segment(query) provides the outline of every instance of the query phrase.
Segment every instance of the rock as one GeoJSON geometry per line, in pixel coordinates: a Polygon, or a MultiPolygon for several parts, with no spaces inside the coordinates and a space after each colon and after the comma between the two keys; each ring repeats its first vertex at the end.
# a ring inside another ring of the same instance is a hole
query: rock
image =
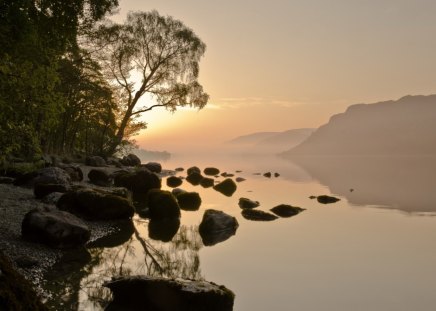
{"type": "Polygon", "coordinates": [[[127,219],[132,217],[134,213],[134,208],[131,201],[126,198],[109,191],[105,191],[98,189],[94,189],[82,188],[84,189],[73,190],[66,193],[61,197],[57,203],[59,209],[73,213],[73,214],[82,216],[90,220],[106,220],[127,219]]]}
{"type": "Polygon", "coordinates": [[[142,275],[140,276],[131,276],[114,278],[109,282],[104,283],[104,286],[110,289],[113,295],[113,300],[105,310],[107,311],[124,310],[134,311],[145,310],[185,311],[229,311],[233,310],[234,296],[233,292],[223,286],[220,286],[210,282],[179,279],[170,279],[142,275]]]}
{"type": "Polygon", "coordinates": [[[277,216],[284,217],[284,218],[294,216],[305,210],[305,209],[299,207],[283,204],[280,205],[276,206],[271,209],[270,209],[273,213],[277,215],[277,216]]]}
{"type": "Polygon", "coordinates": [[[195,186],[200,184],[203,178],[204,178],[201,174],[196,172],[193,172],[187,176],[186,179],[188,182],[195,186]]]}
{"type": "Polygon", "coordinates": [[[70,213],[49,208],[39,208],[31,211],[26,214],[22,223],[21,231],[23,238],[31,241],[45,244],[57,248],[64,248],[77,247],[85,244],[90,239],[90,231],[83,221],[70,213]]]}
{"type": "Polygon", "coordinates": [[[213,187],[215,190],[227,196],[231,197],[236,190],[237,188],[237,186],[236,184],[232,179],[228,178],[213,187]]]}
{"type": "Polygon", "coordinates": [[[157,189],[153,189],[148,192],[147,197],[147,201],[146,203],[149,209],[149,213],[150,219],[157,220],[169,219],[174,218],[180,218],[180,208],[178,203],[176,199],[171,192],[157,189]]]}
{"type": "Polygon", "coordinates": [[[10,184],[14,183],[14,178],[8,177],[6,177],[0,176],[0,184],[10,184]]]}
{"type": "Polygon", "coordinates": [[[186,193],[187,191],[184,190],[179,188],[176,188],[172,190],[172,194],[177,197],[178,195],[182,193],[186,193]]]}
{"type": "Polygon", "coordinates": [[[264,173],[263,176],[269,178],[271,178],[272,174],[271,176],[271,172],[266,172],[268,173],[264,173]]]}
{"type": "Polygon", "coordinates": [[[183,167],[179,167],[174,169],[176,170],[174,171],[180,172],[184,171],[184,168],[183,167]]]}
{"type": "Polygon", "coordinates": [[[202,203],[200,195],[196,192],[184,192],[177,195],[176,198],[181,209],[183,210],[190,211],[194,211],[198,210],[202,203]]]}
{"type": "Polygon", "coordinates": [[[57,192],[53,192],[48,194],[41,199],[42,202],[48,204],[56,205],[58,201],[63,195],[65,193],[57,192]]]}
{"type": "Polygon", "coordinates": [[[101,169],[91,169],[88,174],[89,181],[93,184],[104,187],[110,187],[112,183],[112,179],[110,175],[105,170],[101,169]]]}
{"type": "Polygon", "coordinates": [[[145,167],[152,172],[157,173],[161,173],[162,171],[162,167],[160,163],[154,162],[148,162],[148,163],[143,165],[143,167],[145,167]]]}
{"type": "Polygon", "coordinates": [[[196,167],[198,166],[194,166],[187,169],[187,175],[189,175],[195,172],[196,173],[201,174],[201,172],[200,168],[196,167]]]}
{"type": "Polygon", "coordinates": [[[205,246],[211,246],[226,240],[235,234],[237,229],[239,225],[235,217],[229,215],[221,211],[210,209],[205,211],[203,218],[201,224],[200,222],[199,231],[200,235],[205,246]]]}
{"type": "Polygon", "coordinates": [[[241,171],[243,170],[237,170],[234,172],[239,173],[243,172],[241,171]]]}
{"type": "Polygon", "coordinates": [[[141,168],[133,172],[121,171],[114,173],[114,182],[115,186],[120,187],[124,187],[130,190],[134,193],[146,193],[152,189],[161,189],[161,181],[156,174],[151,172],[145,168],[141,168]]]}
{"type": "Polygon", "coordinates": [[[87,248],[111,248],[122,245],[130,239],[134,232],[134,225],[131,219],[127,219],[125,220],[120,220],[115,223],[111,229],[110,233],[106,234],[99,238],[87,244],[87,248]]]}
{"type": "Polygon", "coordinates": [[[174,188],[180,186],[183,182],[184,181],[180,178],[175,176],[171,176],[167,178],[166,183],[168,187],[174,188]]]}
{"type": "Polygon", "coordinates": [[[67,172],[71,179],[71,181],[77,181],[79,182],[83,180],[83,173],[82,169],[78,166],[74,165],[60,165],[60,169],[61,168],[67,172]]]}
{"type": "Polygon", "coordinates": [[[276,177],[276,178],[280,176],[280,174],[276,172],[275,174],[274,172],[274,177],[276,177]]]}
{"type": "Polygon", "coordinates": [[[37,171],[36,174],[35,178],[33,180],[33,184],[61,184],[66,186],[70,185],[71,181],[71,179],[68,173],[64,170],[60,168],[56,167],[46,167],[48,168],[43,168],[37,171]]]}
{"type": "Polygon", "coordinates": [[[220,170],[214,167],[208,167],[203,170],[203,171],[205,175],[211,176],[218,175],[220,172],[220,170]]]}
{"type": "Polygon", "coordinates": [[[325,204],[329,204],[334,203],[340,201],[340,199],[338,198],[326,195],[320,195],[322,196],[317,196],[317,201],[320,203],[325,204]]]}
{"type": "Polygon", "coordinates": [[[248,208],[250,209],[253,208],[257,207],[261,204],[257,201],[254,201],[243,197],[239,199],[239,204],[238,202],[239,207],[243,209],[248,208]]]}
{"type": "Polygon", "coordinates": [[[271,221],[277,219],[278,217],[274,215],[260,210],[250,209],[243,209],[242,211],[242,215],[245,219],[257,221],[271,221]]]}
{"type": "Polygon", "coordinates": [[[237,181],[235,182],[242,182],[246,180],[246,179],[241,177],[237,177],[235,180],[237,181]]]}
{"type": "Polygon", "coordinates": [[[64,193],[68,191],[68,187],[62,184],[54,184],[36,183],[34,187],[34,194],[37,199],[41,199],[51,193],[56,192],[64,193]]]}
{"type": "Polygon", "coordinates": [[[206,177],[204,178],[200,181],[200,185],[204,188],[209,188],[214,186],[215,180],[211,178],[206,177]]]}
{"type": "Polygon", "coordinates": [[[98,156],[88,156],[87,158],[86,156],[85,163],[86,165],[96,167],[103,167],[107,165],[105,160],[102,157],[98,156]]]}
{"type": "Polygon", "coordinates": [[[153,219],[149,221],[148,227],[149,237],[154,240],[165,242],[170,242],[177,233],[180,226],[180,218],[173,218],[169,219],[167,218],[162,220],[155,220],[153,219]]]}
{"type": "Polygon", "coordinates": [[[233,177],[234,175],[235,174],[225,172],[221,174],[221,176],[226,178],[229,177],[233,177]]]}
{"type": "Polygon", "coordinates": [[[309,199],[315,199],[318,197],[316,196],[313,195],[309,196],[309,199]]]}
{"type": "Polygon", "coordinates": [[[14,260],[18,267],[23,268],[30,268],[35,266],[38,264],[38,260],[32,257],[24,255],[18,257],[14,260]]]}
{"type": "Polygon", "coordinates": [[[129,166],[139,166],[141,163],[141,161],[139,157],[134,154],[128,154],[128,155],[123,157],[120,161],[122,165],[129,166]]]}
{"type": "Polygon", "coordinates": [[[121,159],[114,157],[108,157],[106,161],[108,165],[114,166],[120,168],[122,167],[121,159]]]}

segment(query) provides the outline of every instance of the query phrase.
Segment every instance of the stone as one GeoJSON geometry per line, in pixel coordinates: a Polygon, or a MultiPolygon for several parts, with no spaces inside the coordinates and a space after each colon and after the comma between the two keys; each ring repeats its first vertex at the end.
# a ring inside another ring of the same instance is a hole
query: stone
{"type": "Polygon", "coordinates": [[[196,173],[201,174],[201,172],[200,168],[197,167],[197,166],[193,166],[187,169],[187,175],[189,175],[195,172],[196,173]]]}
{"type": "Polygon", "coordinates": [[[131,200],[108,191],[97,189],[82,188],[82,189],[73,190],[66,193],[58,200],[57,207],[62,210],[78,215],[90,220],[107,220],[128,219],[132,217],[134,213],[134,208],[131,200]]]}
{"type": "Polygon", "coordinates": [[[326,204],[336,203],[337,202],[341,200],[338,198],[326,195],[320,195],[322,196],[317,196],[317,200],[319,203],[326,204]]]}
{"type": "Polygon", "coordinates": [[[162,171],[162,167],[160,163],[154,162],[148,162],[148,163],[143,165],[143,167],[147,168],[150,171],[156,173],[161,173],[162,171]]]}
{"type": "Polygon", "coordinates": [[[166,183],[168,187],[175,188],[179,186],[183,183],[183,180],[180,178],[175,176],[171,176],[167,178],[166,183]]]}
{"type": "Polygon", "coordinates": [[[186,179],[188,182],[195,186],[200,184],[203,178],[204,178],[200,173],[196,172],[193,172],[187,176],[186,179]]]}
{"type": "Polygon", "coordinates": [[[269,210],[271,211],[278,216],[285,218],[294,216],[305,210],[305,209],[299,207],[291,206],[293,205],[279,204],[281,205],[276,206],[269,210]]]}
{"type": "Polygon", "coordinates": [[[103,169],[91,169],[88,174],[89,181],[93,184],[104,187],[110,187],[112,183],[112,179],[108,172],[103,169]]]}
{"type": "Polygon", "coordinates": [[[171,191],[173,195],[177,197],[178,195],[182,193],[186,193],[187,191],[180,188],[176,188],[171,191]]]}
{"type": "Polygon", "coordinates": [[[75,165],[66,165],[62,164],[62,165],[58,166],[67,172],[71,179],[71,181],[75,181],[79,182],[83,180],[83,172],[81,168],[79,166],[75,165]]]}
{"type": "Polygon", "coordinates": [[[175,168],[176,173],[177,172],[181,172],[184,171],[184,168],[182,167],[179,167],[175,168]]]}
{"type": "Polygon", "coordinates": [[[176,218],[180,218],[180,208],[178,203],[176,199],[171,192],[158,189],[153,189],[148,192],[146,205],[148,206],[149,210],[149,215],[150,219],[157,220],[176,218]]]}
{"type": "Polygon", "coordinates": [[[215,190],[225,195],[226,196],[231,197],[236,190],[237,189],[237,185],[236,184],[232,179],[228,178],[213,187],[215,190]]]}
{"type": "Polygon", "coordinates": [[[222,285],[220,286],[214,283],[200,280],[170,279],[159,277],[141,275],[139,276],[133,276],[117,277],[102,285],[112,290],[113,300],[105,310],[107,311],[124,310],[134,311],[145,310],[186,311],[229,311],[233,310],[234,298],[235,296],[233,292],[222,285]]]}
{"type": "Polygon", "coordinates": [[[60,168],[56,167],[46,167],[48,168],[43,168],[37,171],[36,174],[35,178],[33,180],[33,184],[61,184],[66,186],[71,184],[71,179],[68,173],[64,170],[60,168]]]}
{"type": "Polygon", "coordinates": [[[102,157],[98,156],[87,156],[85,160],[85,164],[88,166],[99,167],[103,167],[107,165],[105,160],[102,157]]]}
{"type": "Polygon", "coordinates": [[[274,177],[276,177],[276,178],[280,176],[280,174],[276,172],[275,174],[274,172],[274,177]]]}
{"type": "Polygon", "coordinates": [[[214,186],[215,182],[216,181],[212,178],[204,177],[206,178],[204,178],[200,181],[200,185],[204,188],[209,188],[214,186]]]}
{"type": "Polygon", "coordinates": [[[122,165],[129,166],[137,166],[141,165],[141,161],[139,157],[134,154],[129,154],[125,156],[120,160],[120,161],[122,165]]]}
{"type": "Polygon", "coordinates": [[[56,205],[61,196],[62,197],[64,193],[58,192],[52,192],[43,197],[41,200],[43,203],[48,204],[56,205]]]}
{"type": "Polygon", "coordinates": [[[238,204],[240,208],[245,209],[245,208],[249,208],[249,209],[258,207],[261,204],[257,201],[254,201],[247,198],[241,197],[238,204]]]}
{"type": "Polygon", "coordinates": [[[199,193],[195,192],[184,192],[177,195],[176,198],[180,207],[182,210],[191,211],[195,211],[199,209],[201,205],[202,201],[200,196],[199,193]]]}
{"type": "Polygon", "coordinates": [[[38,208],[31,211],[26,214],[22,222],[21,232],[23,237],[24,238],[31,241],[45,244],[57,248],[68,248],[82,246],[90,239],[90,231],[86,224],[82,220],[67,212],[57,210],[57,209],[45,207],[46,208],[38,208]]]}
{"type": "Polygon", "coordinates": [[[312,195],[308,197],[310,198],[308,199],[312,199],[312,200],[317,198],[317,196],[312,195]]]}
{"type": "Polygon", "coordinates": [[[266,172],[268,173],[264,173],[263,176],[269,178],[271,178],[272,175],[271,172],[266,172]]]}
{"type": "Polygon", "coordinates": [[[156,174],[151,172],[145,168],[141,168],[133,172],[121,171],[114,173],[114,185],[118,187],[124,187],[130,190],[134,193],[141,193],[146,194],[149,190],[154,189],[161,189],[161,181],[156,174]]]}
{"type": "Polygon", "coordinates": [[[235,174],[225,172],[221,174],[221,176],[226,178],[229,177],[233,177],[234,175],[235,174]]]}
{"type": "Polygon", "coordinates": [[[148,232],[151,239],[160,241],[165,242],[170,242],[179,230],[180,224],[180,218],[171,218],[169,219],[167,218],[162,220],[157,220],[151,219],[148,225],[148,232]]]}
{"type": "Polygon", "coordinates": [[[229,215],[221,211],[210,209],[205,211],[199,227],[199,232],[203,242],[204,246],[211,246],[226,240],[235,234],[237,229],[239,225],[235,217],[229,215]]]}
{"type": "Polygon", "coordinates": [[[243,209],[242,211],[242,215],[245,219],[249,220],[258,221],[272,221],[277,219],[278,217],[270,213],[265,212],[260,210],[250,209],[243,209]]]}
{"type": "Polygon", "coordinates": [[[63,184],[56,184],[36,183],[34,187],[34,194],[37,199],[41,199],[50,194],[54,192],[58,192],[63,193],[67,192],[68,190],[67,186],[63,184]]]}
{"type": "Polygon", "coordinates": [[[234,180],[239,183],[240,182],[242,182],[246,180],[246,179],[242,177],[238,177],[234,180]]]}
{"type": "Polygon", "coordinates": [[[203,171],[205,175],[212,176],[218,175],[220,172],[221,171],[217,168],[213,167],[208,167],[203,170],[203,171]]]}

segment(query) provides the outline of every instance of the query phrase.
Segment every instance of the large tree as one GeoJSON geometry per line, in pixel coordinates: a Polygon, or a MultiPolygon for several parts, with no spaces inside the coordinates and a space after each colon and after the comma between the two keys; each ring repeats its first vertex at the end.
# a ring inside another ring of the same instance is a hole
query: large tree
{"type": "Polygon", "coordinates": [[[119,105],[122,112],[119,122],[113,149],[121,143],[129,127],[134,126],[135,119],[142,113],[157,107],[163,107],[174,112],[178,106],[189,106],[201,109],[206,105],[209,98],[198,81],[199,69],[199,62],[205,51],[206,46],[191,29],[187,27],[180,21],[168,16],[161,16],[155,11],[151,12],[139,12],[129,13],[126,22],[122,24],[107,23],[100,26],[96,33],[93,41],[98,43],[98,58],[107,77],[116,89],[119,97],[119,105]],[[146,94],[150,94],[155,104],[146,105],[139,100],[146,94]]]}

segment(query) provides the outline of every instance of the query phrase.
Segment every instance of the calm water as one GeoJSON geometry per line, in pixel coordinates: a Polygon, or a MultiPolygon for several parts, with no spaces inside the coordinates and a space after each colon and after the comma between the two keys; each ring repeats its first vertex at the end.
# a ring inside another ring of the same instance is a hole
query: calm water
{"type": "MultiPolygon", "coordinates": [[[[229,173],[241,170],[236,176],[245,177],[246,181],[239,183],[237,192],[231,197],[227,197],[210,188],[194,187],[185,181],[180,188],[199,192],[203,202],[198,212],[182,212],[181,223],[177,233],[169,244],[149,238],[160,234],[149,228],[149,221],[136,216],[134,220],[135,229],[125,230],[128,234],[118,236],[119,241],[107,241],[90,249],[91,259],[85,264],[64,268],[76,271],[61,285],[65,288],[60,295],[66,305],[78,305],[77,310],[101,310],[111,294],[100,287],[101,283],[114,275],[143,274],[202,279],[225,285],[236,294],[234,310],[408,310],[434,310],[436,306],[436,247],[436,161],[432,158],[411,159],[407,158],[393,159],[382,158],[352,159],[347,158],[299,159],[293,162],[273,157],[234,156],[217,159],[213,157],[188,157],[174,156],[162,165],[168,169],[196,165],[200,167],[214,166],[229,173]],[[221,210],[237,218],[239,225],[236,235],[221,243],[209,247],[203,246],[198,230],[204,210],[211,208],[221,210]],[[281,203],[303,207],[307,210],[294,217],[267,222],[250,221],[243,218],[238,203],[240,196],[260,201],[260,209],[266,211],[281,203]],[[338,203],[327,205],[320,204],[308,196],[330,194],[342,198],[338,203]],[[253,173],[280,172],[280,178],[266,178],[253,173]]],[[[186,172],[181,172],[178,176],[185,176],[186,172]]]]}

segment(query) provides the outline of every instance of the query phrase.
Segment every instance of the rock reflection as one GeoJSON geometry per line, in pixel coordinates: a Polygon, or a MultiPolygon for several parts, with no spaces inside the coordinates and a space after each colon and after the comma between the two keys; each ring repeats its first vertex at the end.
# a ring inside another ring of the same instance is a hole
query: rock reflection
{"type": "Polygon", "coordinates": [[[148,232],[151,239],[160,241],[165,242],[170,242],[178,231],[180,226],[180,218],[171,218],[173,219],[154,220],[150,220],[148,227],[148,232]]]}

